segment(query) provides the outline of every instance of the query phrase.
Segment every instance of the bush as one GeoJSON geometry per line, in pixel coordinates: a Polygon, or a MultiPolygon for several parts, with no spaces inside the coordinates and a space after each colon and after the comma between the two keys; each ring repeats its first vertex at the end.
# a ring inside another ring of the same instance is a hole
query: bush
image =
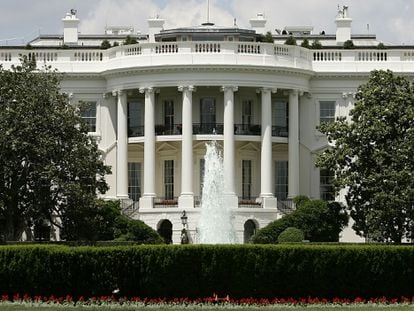
{"type": "Polygon", "coordinates": [[[193,298],[210,296],[215,291],[221,298],[228,294],[233,298],[250,297],[260,298],[289,297],[353,298],[388,297],[412,297],[414,293],[413,283],[414,277],[414,246],[364,245],[297,245],[197,245],[175,246],[169,245],[147,246],[99,247],[38,246],[0,246],[0,294],[28,293],[28,295],[57,296],[70,295],[74,297],[98,295],[111,295],[112,289],[119,288],[121,295],[147,297],[186,297],[193,298]]]}
{"type": "Polygon", "coordinates": [[[352,40],[348,40],[344,42],[343,47],[345,49],[353,49],[355,47],[353,42],[352,40]]]}
{"type": "Polygon", "coordinates": [[[283,231],[278,237],[278,243],[283,243],[298,242],[302,242],[304,239],[304,235],[303,231],[294,227],[289,227],[283,231]]]}
{"type": "Polygon", "coordinates": [[[101,49],[109,49],[111,46],[110,42],[106,39],[104,39],[101,43],[101,49]]]}
{"type": "Polygon", "coordinates": [[[309,41],[306,37],[301,44],[301,47],[309,49],[310,47],[309,41]]]}
{"type": "Polygon", "coordinates": [[[319,40],[314,40],[311,46],[311,49],[321,49],[323,48],[322,45],[319,40]]]}
{"type": "Polygon", "coordinates": [[[289,227],[294,227],[300,229],[304,232],[305,239],[314,242],[337,242],[339,239],[339,235],[342,230],[348,223],[348,217],[343,206],[336,202],[328,202],[320,200],[311,200],[305,196],[297,196],[294,200],[297,209],[290,214],[270,223],[266,226],[256,232],[251,241],[256,244],[262,244],[277,243],[280,234],[289,227]]]}
{"type": "Polygon", "coordinates": [[[287,45],[297,45],[296,40],[291,34],[286,40],[284,44],[287,45]]]}

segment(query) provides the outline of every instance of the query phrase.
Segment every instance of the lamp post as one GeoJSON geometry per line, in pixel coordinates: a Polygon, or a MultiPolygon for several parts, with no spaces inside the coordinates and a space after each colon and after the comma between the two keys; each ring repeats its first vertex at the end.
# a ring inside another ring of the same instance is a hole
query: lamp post
{"type": "Polygon", "coordinates": [[[181,222],[183,226],[183,228],[181,234],[181,244],[189,244],[189,240],[186,228],[187,224],[188,217],[187,216],[185,210],[182,213],[181,218],[181,222]]]}

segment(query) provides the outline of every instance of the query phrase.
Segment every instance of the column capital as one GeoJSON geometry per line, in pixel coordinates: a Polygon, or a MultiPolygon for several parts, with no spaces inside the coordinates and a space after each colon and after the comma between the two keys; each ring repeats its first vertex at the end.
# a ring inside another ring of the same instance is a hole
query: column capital
{"type": "Polygon", "coordinates": [[[256,93],[265,93],[269,92],[270,94],[270,92],[274,94],[277,93],[278,89],[276,88],[265,87],[261,87],[256,89],[256,93]]]}
{"type": "Polygon", "coordinates": [[[296,89],[292,89],[289,91],[289,95],[298,96],[300,95],[300,91],[296,89]]]}
{"type": "Polygon", "coordinates": [[[118,96],[122,96],[124,93],[124,91],[119,89],[117,90],[113,90],[112,92],[112,96],[116,97],[118,96]]]}
{"type": "Polygon", "coordinates": [[[159,88],[151,87],[141,87],[140,89],[139,87],[139,91],[142,95],[143,93],[147,94],[151,94],[158,93],[160,92],[159,88]]]}
{"type": "Polygon", "coordinates": [[[102,96],[103,99],[107,99],[108,97],[108,93],[103,93],[102,96]]]}
{"type": "Polygon", "coordinates": [[[224,85],[226,86],[223,86],[219,89],[223,92],[229,91],[236,92],[238,91],[238,86],[232,86],[228,85],[230,86],[224,85]]]}
{"type": "Polygon", "coordinates": [[[187,91],[191,92],[195,92],[196,91],[196,87],[193,85],[182,85],[178,86],[178,91],[181,92],[187,91]]]}

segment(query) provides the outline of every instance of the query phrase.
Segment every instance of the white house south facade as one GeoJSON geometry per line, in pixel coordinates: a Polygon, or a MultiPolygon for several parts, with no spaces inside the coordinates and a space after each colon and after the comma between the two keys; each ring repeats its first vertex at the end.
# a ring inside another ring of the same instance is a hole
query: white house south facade
{"type": "MultiPolygon", "coordinates": [[[[125,214],[144,221],[173,243],[179,243],[182,228],[181,217],[184,210],[188,218],[187,227],[193,242],[197,242],[197,232],[206,141],[216,140],[222,150],[226,180],[226,194],[231,197],[235,209],[234,223],[239,243],[247,241],[254,232],[288,212],[292,207],[292,198],[300,194],[319,199],[343,201],[343,193],[335,194],[332,189],[330,172],[315,166],[316,155],[329,146],[325,137],[316,128],[322,122],[331,122],[341,116],[347,117],[354,104],[357,87],[366,81],[371,70],[388,69],[410,77],[414,75],[414,47],[387,46],[387,50],[377,48],[379,42],[374,35],[353,35],[348,10],[344,6],[336,18],[337,31],[335,35],[313,34],[311,27],[287,27],[284,33],[273,33],[274,43],[261,42],[266,26],[266,19],[260,14],[251,21],[251,29],[241,29],[236,26],[220,27],[208,23],[195,27],[172,29],[163,29],[163,19],[149,19],[149,35],[136,35],[131,28],[109,27],[103,35],[78,35],[79,20],[74,9],[63,18],[64,35],[40,36],[31,42],[31,49],[18,46],[0,46],[0,64],[6,69],[18,62],[21,54],[36,58],[39,65],[45,63],[65,74],[61,89],[69,94],[71,103],[88,102],[88,106],[82,114],[98,144],[107,165],[111,166],[113,173],[105,178],[110,187],[104,198],[121,200],[125,214]],[[299,45],[306,37],[311,43],[317,39],[322,45],[323,49],[310,49],[284,44],[290,33],[295,36],[299,45]],[[100,47],[103,40],[121,45],[105,49],[100,47]],[[136,44],[122,45],[127,35],[138,40],[136,44]],[[343,49],[343,42],[353,40],[355,49],[343,49]]],[[[341,241],[363,241],[348,228],[341,234],[341,241]]]]}

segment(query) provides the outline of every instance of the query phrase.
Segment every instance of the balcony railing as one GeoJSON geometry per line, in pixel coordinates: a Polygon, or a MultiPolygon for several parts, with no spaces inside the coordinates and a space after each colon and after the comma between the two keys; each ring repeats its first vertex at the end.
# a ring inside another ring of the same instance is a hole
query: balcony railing
{"type": "Polygon", "coordinates": [[[288,137],[288,127],[274,126],[272,126],[272,136],[279,137],[288,137]]]}
{"type": "Polygon", "coordinates": [[[193,123],[193,134],[223,134],[223,123],[193,123]]]}
{"type": "Polygon", "coordinates": [[[277,199],[277,207],[279,211],[283,214],[288,214],[294,211],[295,207],[294,203],[292,199],[277,199]]]}
{"type": "Polygon", "coordinates": [[[154,207],[157,208],[174,208],[178,207],[178,199],[177,197],[171,198],[160,197],[156,197],[154,200],[154,207]]]}
{"type": "Polygon", "coordinates": [[[261,135],[261,125],[257,124],[235,124],[235,130],[234,134],[237,135],[261,135]]]}
{"type": "Polygon", "coordinates": [[[155,127],[155,131],[156,135],[181,135],[182,133],[182,124],[176,124],[164,125],[160,124],[162,125],[156,125],[155,127]]]}
{"type": "Polygon", "coordinates": [[[241,208],[261,208],[262,206],[261,202],[257,202],[256,198],[252,198],[254,197],[247,198],[239,197],[238,200],[238,207],[241,208]]]}
{"type": "Polygon", "coordinates": [[[132,126],[128,127],[128,137],[139,137],[144,136],[144,126],[132,126]]]}

